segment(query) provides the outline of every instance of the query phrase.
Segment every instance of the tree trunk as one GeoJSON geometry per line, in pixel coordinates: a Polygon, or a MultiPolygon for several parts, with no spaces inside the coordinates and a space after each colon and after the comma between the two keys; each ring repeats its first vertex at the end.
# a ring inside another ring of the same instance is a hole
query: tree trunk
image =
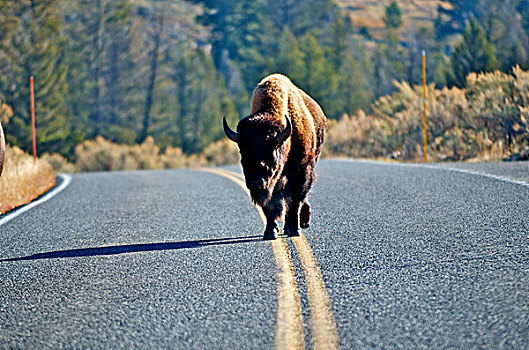
{"type": "Polygon", "coordinates": [[[182,57],[180,62],[176,71],[175,79],[176,87],[176,93],[178,100],[178,115],[176,120],[178,131],[180,146],[184,152],[187,151],[186,134],[186,124],[187,106],[188,102],[186,97],[187,91],[187,63],[185,57],[182,57]]]}
{"type": "Polygon", "coordinates": [[[94,128],[95,135],[99,134],[101,119],[101,108],[100,71],[102,47],[103,23],[104,10],[101,0],[99,0],[96,5],[98,10],[95,27],[95,31],[93,39],[93,47],[91,63],[91,68],[93,85],[91,93],[92,102],[90,108],[90,119],[94,128]]]}
{"type": "Polygon", "coordinates": [[[143,143],[147,136],[148,130],[150,123],[150,116],[152,105],[154,90],[158,67],[158,57],[159,53],[161,36],[163,29],[164,16],[163,11],[157,15],[159,16],[156,21],[158,25],[155,32],[154,41],[154,47],[152,52],[150,68],[150,73],[149,84],[147,90],[145,105],[143,122],[142,129],[139,139],[138,138],[139,143],[143,143]]]}
{"type": "Polygon", "coordinates": [[[113,42],[110,47],[110,64],[111,68],[109,72],[110,76],[108,84],[108,90],[110,102],[110,123],[115,126],[118,121],[118,100],[117,95],[119,87],[120,69],[121,68],[118,63],[119,59],[119,49],[117,43],[113,42]]]}

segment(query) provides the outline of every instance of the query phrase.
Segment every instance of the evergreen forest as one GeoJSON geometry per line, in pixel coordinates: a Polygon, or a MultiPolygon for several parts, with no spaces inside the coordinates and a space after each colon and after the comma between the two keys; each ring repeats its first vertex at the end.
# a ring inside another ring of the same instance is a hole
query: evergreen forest
{"type": "Polygon", "coordinates": [[[427,52],[427,79],[431,89],[467,89],[469,73],[502,72],[509,75],[529,69],[529,0],[371,1],[323,0],[1,0],[0,5],[0,120],[4,127],[7,143],[27,151],[32,150],[29,77],[34,75],[39,152],[55,153],[75,162],[75,149],[84,143],[98,139],[114,144],[125,145],[145,144],[148,139],[163,151],[177,148],[187,156],[202,154],[212,144],[224,138],[221,120],[224,115],[232,126],[248,114],[252,90],[263,77],[272,73],[283,73],[317,100],[329,118],[338,121],[361,110],[363,118],[382,113],[380,100],[392,94],[398,96],[422,83],[421,51],[427,52]],[[364,3],[376,3],[380,10],[375,19],[354,17],[364,3]],[[422,14],[408,14],[403,3],[415,6],[422,14]]]}

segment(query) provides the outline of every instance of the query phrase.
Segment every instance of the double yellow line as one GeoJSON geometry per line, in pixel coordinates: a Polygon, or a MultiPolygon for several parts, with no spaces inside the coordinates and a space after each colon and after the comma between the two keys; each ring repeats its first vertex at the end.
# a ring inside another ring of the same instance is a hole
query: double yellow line
{"type": "MultiPolygon", "coordinates": [[[[276,264],[278,268],[278,299],[277,322],[275,338],[276,349],[304,349],[305,345],[303,320],[299,290],[296,281],[296,275],[290,250],[284,236],[280,236],[278,239],[271,241],[276,264]]],[[[323,281],[321,273],[309,243],[302,233],[300,236],[291,238],[299,258],[305,278],[309,307],[309,318],[314,349],[339,349],[337,330],[328,294],[323,281]]],[[[246,188],[243,175],[238,173],[222,169],[201,169],[229,179],[238,185],[249,194],[246,188]]],[[[261,209],[257,207],[263,223],[266,224],[266,218],[261,209]]]]}

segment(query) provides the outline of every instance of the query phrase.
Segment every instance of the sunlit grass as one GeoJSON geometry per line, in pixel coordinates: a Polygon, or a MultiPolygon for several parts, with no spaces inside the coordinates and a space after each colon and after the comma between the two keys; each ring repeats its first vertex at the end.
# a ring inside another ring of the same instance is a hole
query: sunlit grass
{"type": "Polygon", "coordinates": [[[132,145],[118,144],[106,140],[99,136],[92,140],[87,140],[75,147],[75,152],[72,162],[57,154],[44,154],[42,158],[50,164],[56,172],[64,172],[68,173],[98,171],[121,171],[194,168],[206,166],[214,166],[235,164],[239,163],[240,157],[236,144],[226,138],[213,143],[208,146],[199,154],[185,154],[179,147],[167,147],[162,151],[155,143],[154,139],[150,136],[141,144],[132,145]]]}
{"type": "Polygon", "coordinates": [[[38,158],[35,164],[33,157],[25,153],[17,147],[11,147],[7,146],[5,157],[4,171],[0,177],[0,213],[3,213],[16,207],[27,203],[36,198],[55,185],[55,175],[51,166],[47,161],[38,158]]]}
{"type": "MultiPolygon", "coordinates": [[[[465,89],[451,88],[436,89],[433,84],[427,87],[428,141],[428,159],[432,161],[478,161],[523,160],[529,158],[529,106],[527,96],[529,96],[529,71],[524,71],[519,67],[514,67],[511,75],[499,72],[477,74],[473,73],[468,75],[465,89]]],[[[422,95],[422,87],[396,82],[397,91],[390,95],[382,97],[374,103],[368,113],[360,111],[351,116],[345,115],[338,121],[330,120],[323,156],[332,157],[341,156],[374,159],[381,158],[405,161],[422,161],[423,155],[422,95]]]]}

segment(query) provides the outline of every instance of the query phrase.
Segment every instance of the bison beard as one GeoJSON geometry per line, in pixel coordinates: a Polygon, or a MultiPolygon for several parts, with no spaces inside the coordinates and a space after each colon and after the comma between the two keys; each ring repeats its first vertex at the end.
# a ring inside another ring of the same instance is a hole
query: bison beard
{"type": "Polygon", "coordinates": [[[236,132],[230,129],[224,117],[224,130],[228,138],[237,143],[241,154],[241,163],[247,185],[254,203],[262,208],[267,220],[263,239],[275,239],[279,231],[279,219],[284,223],[284,232],[290,236],[298,236],[303,228],[309,227],[311,212],[308,197],[315,181],[314,170],[319,157],[326,129],[326,118],[320,106],[309,96],[283,75],[275,74],[263,79],[253,92],[250,115],[239,122],[236,132]]]}

